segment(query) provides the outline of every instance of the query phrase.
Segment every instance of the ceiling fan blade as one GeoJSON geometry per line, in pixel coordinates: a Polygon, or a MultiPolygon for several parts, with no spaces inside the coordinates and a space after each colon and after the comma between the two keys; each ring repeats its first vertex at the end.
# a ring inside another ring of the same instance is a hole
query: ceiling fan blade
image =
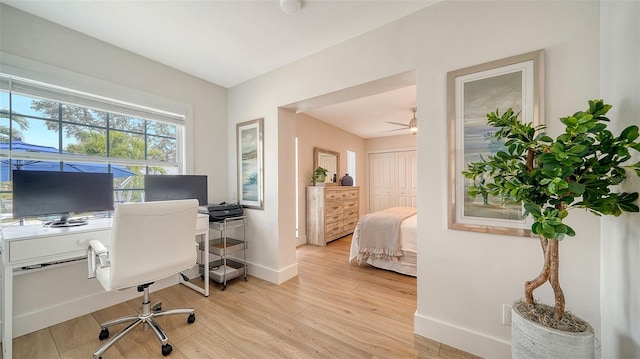
{"type": "Polygon", "coordinates": [[[383,121],[387,123],[396,125],[404,127],[410,127],[406,124],[400,123],[388,121],[383,121]]]}
{"type": "Polygon", "coordinates": [[[393,132],[400,131],[405,131],[408,129],[404,128],[400,128],[402,129],[397,129],[382,131],[381,133],[393,132]]]}

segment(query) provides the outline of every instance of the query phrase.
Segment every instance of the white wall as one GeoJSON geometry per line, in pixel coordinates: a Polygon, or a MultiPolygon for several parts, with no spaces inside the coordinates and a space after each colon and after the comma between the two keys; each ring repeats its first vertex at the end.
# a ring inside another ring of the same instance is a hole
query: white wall
{"type": "MultiPolygon", "coordinates": [[[[502,305],[522,297],[523,282],[536,276],[542,262],[537,239],[481,234],[447,229],[447,158],[446,75],[449,71],[539,49],[546,49],[546,119],[551,133],[556,134],[560,127],[553,120],[587,107],[587,100],[599,96],[599,57],[588,54],[598,53],[599,21],[599,4],[595,2],[556,2],[444,1],[399,21],[235,87],[229,90],[229,126],[257,117],[265,117],[266,197],[265,210],[252,212],[250,224],[255,232],[261,232],[260,250],[252,260],[270,271],[278,281],[286,280],[295,261],[293,231],[277,217],[290,214],[278,208],[279,202],[290,203],[288,189],[279,186],[282,173],[293,173],[294,167],[279,150],[278,141],[291,142],[278,129],[280,125],[278,107],[412,70],[417,70],[418,107],[429,122],[423,121],[417,139],[419,166],[419,188],[418,209],[422,214],[418,229],[418,306],[415,318],[416,333],[485,357],[498,358],[510,356],[510,328],[501,324],[502,305]],[[570,19],[578,19],[583,26],[572,26],[570,19]]],[[[580,229],[577,238],[564,241],[561,250],[561,276],[569,309],[591,322],[596,329],[600,328],[599,275],[599,221],[585,214],[575,213],[570,223],[580,229]]],[[[546,289],[536,293],[544,302],[551,302],[551,291],[546,289]]],[[[235,182],[235,164],[230,163],[230,184],[235,182]]],[[[236,151],[230,145],[229,150],[233,157],[236,151]]]]}
{"type": "MultiPolygon", "coordinates": [[[[639,77],[633,58],[628,58],[627,47],[637,55],[637,4],[605,8],[604,39],[626,47],[599,65],[599,2],[560,2],[444,1],[399,21],[230,89],[227,103],[226,90],[70,30],[0,4],[0,63],[19,67],[23,64],[44,77],[61,77],[92,89],[115,83],[102,89],[109,95],[116,88],[136,89],[127,93],[135,98],[140,92],[191,108],[193,121],[193,172],[210,175],[210,200],[236,199],[235,123],[265,117],[265,210],[248,210],[249,224],[251,273],[279,284],[297,274],[293,212],[295,193],[289,184],[294,168],[292,158],[295,115],[278,107],[412,70],[417,70],[418,106],[428,118],[428,126],[423,124],[417,138],[419,165],[419,211],[425,214],[419,223],[418,306],[415,318],[416,333],[488,358],[509,357],[509,328],[500,324],[502,305],[522,296],[523,283],[537,274],[541,260],[537,240],[448,230],[446,214],[447,194],[446,72],[542,48],[546,49],[546,120],[553,135],[559,128],[553,120],[586,107],[586,100],[600,96],[599,73],[603,72],[603,94],[609,94],[621,114],[638,114],[637,84],[619,85],[639,77]],[[625,19],[623,28],[614,27],[619,18],[625,19]],[[609,82],[605,76],[611,72],[617,80],[609,82]]],[[[603,353],[638,353],[638,317],[637,254],[638,221],[626,216],[602,227],[603,239],[609,228],[618,232],[607,254],[603,242],[602,272],[607,304],[603,298],[603,353]],[[627,261],[619,261],[623,252],[627,261]]],[[[600,223],[592,217],[578,213],[570,222],[579,229],[578,236],[562,242],[561,276],[569,309],[591,322],[600,337],[600,223]]],[[[61,268],[48,283],[64,283],[65,270],[61,268]]],[[[551,290],[544,290],[537,295],[546,302],[551,302],[551,290]]],[[[43,282],[31,296],[52,289],[43,282]]]]}
{"type": "MultiPolygon", "coordinates": [[[[187,114],[188,123],[187,144],[187,173],[207,174],[209,181],[209,198],[213,203],[228,199],[227,182],[227,90],[223,88],[165,66],[0,3],[0,71],[121,100],[187,114]]],[[[86,263],[78,262],[55,268],[16,276],[14,298],[15,308],[14,335],[18,336],[119,302],[139,295],[135,290],[119,293],[105,293],[95,280],[86,280],[86,263]]],[[[155,290],[177,282],[174,278],[158,284],[155,290]]]]}
{"type": "MultiPolygon", "coordinates": [[[[626,213],[618,218],[604,218],[602,222],[601,235],[601,300],[602,322],[602,358],[640,358],[640,213],[626,213]]],[[[627,126],[640,124],[640,41],[640,2],[616,2],[609,1],[601,3],[601,80],[602,98],[614,107],[608,114],[612,121],[612,132],[619,133],[627,126]]],[[[640,192],[640,178],[630,172],[629,177],[621,187],[621,191],[640,192]]],[[[636,154],[631,163],[640,162],[640,155],[636,154]]]]}
{"type": "MultiPolygon", "coordinates": [[[[417,135],[407,134],[405,135],[387,136],[383,137],[366,139],[365,145],[366,151],[370,153],[375,152],[381,152],[387,150],[392,151],[396,151],[412,149],[416,149],[416,143],[417,135]]],[[[429,129],[425,127],[427,130],[429,129]]]]}
{"type": "Polygon", "coordinates": [[[226,130],[227,90],[221,87],[131,53],[90,37],[0,3],[0,52],[0,62],[3,71],[8,70],[40,80],[130,102],[146,104],[168,110],[186,112],[191,123],[187,139],[190,150],[188,173],[209,175],[209,197],[212,202],[227,199],[226,146],[228,140],[226,130]]]}

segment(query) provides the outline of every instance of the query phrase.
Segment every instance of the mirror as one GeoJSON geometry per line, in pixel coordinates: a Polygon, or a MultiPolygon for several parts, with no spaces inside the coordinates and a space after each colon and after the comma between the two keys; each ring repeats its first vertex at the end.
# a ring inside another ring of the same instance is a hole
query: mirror
{"type": "Polygon", "coordinates": [[[340,156],[339,152],[332,151],[321,148],[315,147],[314,150],[314,161],[313,172],[319,166],[327,169],[327,176],[324,182],[332,182],[333,176],[335,173],[338,180],[340,175],[339,168],[340,160],[340,156]]]}

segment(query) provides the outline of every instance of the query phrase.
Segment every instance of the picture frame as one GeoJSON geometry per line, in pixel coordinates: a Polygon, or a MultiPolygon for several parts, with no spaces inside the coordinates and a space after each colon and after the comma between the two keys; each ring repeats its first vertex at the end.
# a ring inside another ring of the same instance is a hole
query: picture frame
{"type": "Polygon", "coordinates": [[[263,210],[264,205],[264,175],[263,170],[264,156],[263,151],[264,147],[263,142],[263,118],[253,120],[236,124],[237,152],[237,167],[238,203],[244,207],[263,210]]]}
{"type": "Polygon", "coordinates": [[[515,113],[520,112],[519,119],[524,122],[531,122],[536,126],[542,124],[542,116],[544,112],[544,49],[449,72],[447,76],[447,103],[449,139],[449,192],[448,225],[450,229],[518,236],[531,236],[531,219],[522,220],[524,210],[521,203],[507,203],[503,205],[499,198],[489,198],[489,204],[484,204],[480,195],[474,200],[466,192],[471,181],[462,175],[462,171],[467,170],[467,164],[497,152],[502,145],[496,142],[493,136],[495,129],[487,124],[487,114],[499,110],[502,114],[511,107],[515,113]]]}

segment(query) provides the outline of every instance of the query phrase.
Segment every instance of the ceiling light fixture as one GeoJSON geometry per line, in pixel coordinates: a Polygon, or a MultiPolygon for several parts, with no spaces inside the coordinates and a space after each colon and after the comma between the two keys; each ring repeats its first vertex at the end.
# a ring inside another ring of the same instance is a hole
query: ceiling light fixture
{"type": "Polygon", "coordinates": [[[413,134],[415,135],[417,133],[418,129],[416,114],[417,109],[418,108],[414,107],[410,109],[413,113],[413,118],[410,120],[409,125],[409,131],[413,134]]]}
{"type": "Polygon", "coordinates": [[[300,0],[280,0],[280,6],[283,11],[288,14],[292,14],[296,13],[301,9],[302,5],[302,1],[300,0]]]}

